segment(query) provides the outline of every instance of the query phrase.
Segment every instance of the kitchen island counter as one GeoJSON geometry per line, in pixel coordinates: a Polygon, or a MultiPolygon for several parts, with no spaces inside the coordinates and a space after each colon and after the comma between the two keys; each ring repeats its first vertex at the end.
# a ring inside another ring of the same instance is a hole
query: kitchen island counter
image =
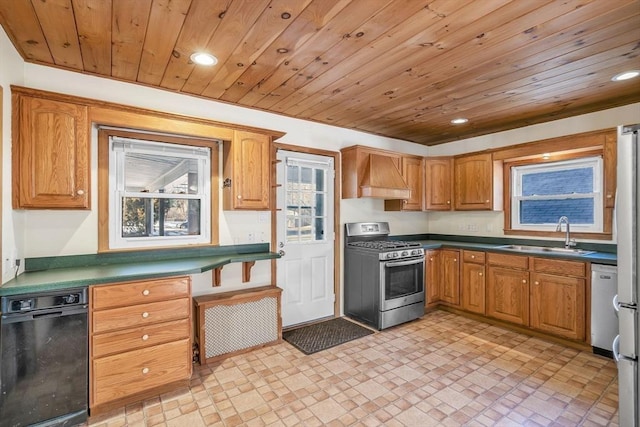
{"type": "Polygon", "coordinates": [[[223,247],[177,250],[171,250],[109,254],[98,254],[27,259],[25,265],[27,271],[0,286],[0,296],[4,296],[92,285],[105,284],[128,280],[147,279],[203,273],[212,270],[220,268],[227,264],[238,262],[249,263],[257,261],[279,258],[279,254],[268,251],[268,244],[257,244],[223,247]]]}

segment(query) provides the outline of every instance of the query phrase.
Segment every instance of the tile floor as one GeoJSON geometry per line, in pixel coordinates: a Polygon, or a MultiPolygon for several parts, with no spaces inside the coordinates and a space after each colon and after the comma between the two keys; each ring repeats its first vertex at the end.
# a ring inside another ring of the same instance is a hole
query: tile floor
{"type": "Polygon", "coordinates": [[[227,359],[219,363],[195,368],[190,387],[89,419],[91,427],[139,426],[299,426],[526,426],[617,426],[617,384],[615,363],[609,359],[523,335],[442,311],[435,311],[418,320],[307,356],[285,342],[227,359]]]}

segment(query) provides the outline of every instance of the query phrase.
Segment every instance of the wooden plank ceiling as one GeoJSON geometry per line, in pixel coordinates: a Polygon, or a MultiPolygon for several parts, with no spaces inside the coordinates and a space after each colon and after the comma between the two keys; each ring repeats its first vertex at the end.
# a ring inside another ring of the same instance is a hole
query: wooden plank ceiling
{"type": "Polygon", "coordinates": [[[609,79],[618,72],[640,68],[640,0],[0,0],[0,23],[25,61],[171,90],[319,122],[430,145],[480,135],[640,101],[640,81],[613,82],[609,79]],[[197,50],[217,55],[219,63],[212,67],[195,66],[188,57],[197,50]],[[468,124],[452,126],[450,120],[459,117],[469,118],[468,124]]]}

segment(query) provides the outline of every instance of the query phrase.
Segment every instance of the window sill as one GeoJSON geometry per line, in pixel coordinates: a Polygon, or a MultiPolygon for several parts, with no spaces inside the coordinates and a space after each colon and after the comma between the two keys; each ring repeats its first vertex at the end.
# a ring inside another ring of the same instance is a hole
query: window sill
{"type": "MultiPolygon", "coordinates": [[[[565,235],[565,232],[541,231],[524,230],[514,229],[504,229],[504,235],[523,236],[545,237],[550,238],[560,238],[564,239],[565,235]]],[[[571,232],[571,238],[589,239],[598,240],[612,240],[613,236],[612,233],[601,233],[571,232]]]]}

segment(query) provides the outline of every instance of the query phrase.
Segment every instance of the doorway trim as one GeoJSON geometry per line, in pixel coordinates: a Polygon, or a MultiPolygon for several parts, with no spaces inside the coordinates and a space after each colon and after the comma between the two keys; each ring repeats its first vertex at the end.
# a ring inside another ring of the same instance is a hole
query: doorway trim
{"type": "MultiPolygon", "coordinates": [[[[271,177],[272,186],[270,196],[271,204],[271,247],[273,251],[277,251],[277,210],[276,201],[277,177],[276,166],[277,162],[276,154],[278,150],[284,150],[294,152],[331,157],[334,159],[334,168],[335,172],[334,187],[334,247],[334,293],[335,297],[334,306],[334,317],[340,317],[341,296],[340,293],[340,258],[341,254],[340,249],[340,243],[341,239],[340,230],[340,193],[341,173],[340,152],[305,147],[274,142],[272,145],[270,156],[272,160],[271,177]]],[[[276,259],[271,259],[271,282],[277,287],[277,272],[276,259]]]]}

